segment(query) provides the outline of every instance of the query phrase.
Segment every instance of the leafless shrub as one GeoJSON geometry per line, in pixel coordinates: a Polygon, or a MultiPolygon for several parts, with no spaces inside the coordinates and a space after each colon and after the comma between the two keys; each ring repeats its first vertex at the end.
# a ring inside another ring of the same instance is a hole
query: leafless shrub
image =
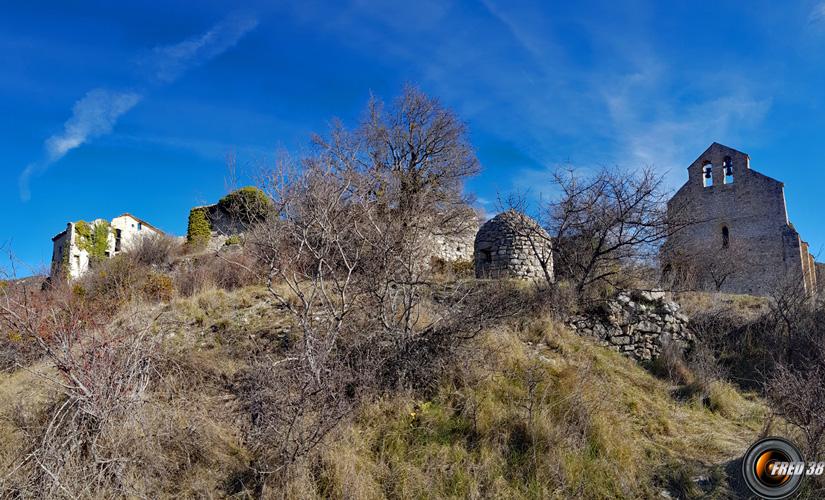
{"type": "Polygon", "coordinates": [[[674,342],[668,342],[663,346],[660,354],[652,363],[651,368],[654,373],[675,383],[681,385],[691,384],[694,380],[693,374],[690,372],[684,353],[684,347],[678,343],[674,342]]]}
{"type": "Polygon", "coordinates": [[[204,263],[211,272],[212,280],[217,287],[227,290],[234,290],[247,286],[264,284],[264,273],[255,257],[249,253],[244,251],[238,251],[229,253],[220,253],[208,259],[208,263],[204,263]]]}
{"type": "Polygon", "coordinates": [[[160,301],[167,302],[171,301],[174,295],[174,285],[171,277],[165,274],[159,273],[149,273],[146,277],[141,290],[143,297],[150,301],[160,301]]]}
{"type": "Polygon", "coordinates": [[[270,469],[283,469],[309,452],[348,410],[351,391],[380,390],[390,387],[417,387],[429,385],[434,373],[446,364],[442,357],[456,345],[480,332],[484,318],[494,317],[501,309],[469,300],[474,291],[460,287],[437,291],[430,262],[433,236],[463,231],[473,221],[461,191],[462,180],[479,169],[462,125],[449,110],[410,87],[389,109],[372,100],[366,122],[355,132],[336,125],[328,138],[315,138],[319,153],[303,160],[299,168],[284,160],[267,176],[263,187],[273,201],[272,217],[248,232],[244,245],[263,267],[270,292],[280,306],[291,314],[300,332],[300,343],[291,355],[276,361],[277,369],[262,367],[263,373],[282,381],[276,391],[254,383],[244,397],[250,405],[260,407],[253,432],[275,437],[282,443],[269,444],[278,454],[266,456],[270,469]]]}
{"type": "Polygon", "coordinates": [[[599,296],[601,288],[622,289],[637,285],[640,278],[633,271],[653,267],[661,244],[667,237],[682,229],[689,221],[686,213],[668,213],[666,202],[669,194],[663,189],[662,175],[649,168],[636,173],[604,168],[588,178],[571,171],[559,171],[554,174],[555,183],[561,193],[558,199],[545,207],[542,219],[554,241],[554,265],[559,278],[572,280],[577,296],[584,300],[599,296]]]}
{"type": "Polygon", "coordinates": [[[798,429],[805,438],[804,446],[806,457],[812,460],[819,456],[825,436],[825,369],[820,361],[813,366],[792,368],[783,364],[778,367],[774,375],[767,385],[767,393],[776,414],[798,429]]]}
{"type": "Polygon", "coordinates": [[[771,311],[773,334],[777,341],[777,348],[774,353],[776,368],[766,375],[766,391],[775,413],[799,429],[805,440],[804,447],[807,455],[813,460],[822,449],[825,425],[825,310],[815,304],[798,283],[781,289],[774,298],[771,311]]]}
{"type": "Polygon", "coordinates": [[[112,312],[119,306],[130,301],[138,296],[146,277],[149,272],[147,268],[125,254],[120,254],[103,261],[93,268],[89,269],[82,277],[70,283],[71,287],[77,294],[104,306],[112,312]]]}
{"type": "Polygon", "coordinates": [[[190,297],[204,290],[214,286],[213,276],[210,270],[207,266],[200,265],[200,261],[196,260],[191,260],[181,264],[173,271],[173,280],[175,288],[182,297],[190,297]]]}
{"type": "MultiPolygon", "coordinates": [[[[12,280],[4,282],[0,289],[0,309],[6,309],[18,311],[26,320],[35,324],[44,324],[41,328],[45,329],[45,325],[48,315],[50,301],[57,300],[66,300],[70,293],[65,287],[51,289],[47,292],[43,292],[26,284],[16,283],[12,280]]],[[[7,321],[0,321],[0,370],[8,372],[20,367],[29,365],[43,355],[42,350],[34,343],[29,341],[22,332],[7,321]]]]}
{"type": "Polygon", "coordinates": [[[702,387],[709,388],[712,382],[726,379],[728,375],[726,370],[718,363],[715,353],[707,346],[701,343],[698,343],[693,346],[688,355],[687,360],[688,366],[694,378],[694,381],[702,387]]]}
{"type": "Polygon", "coordinates": [[[351,410],[357,401],[355,385],[349,379],[346,366],[341,364],[330,365],[320,380],[313,375],[314,366],[297,366],[305,360],[288,357],[276,363],[259,363],[242,375],[235,389],[251,419],[251,443],[258,460],[253,467],[256,476],[253,482],[262,483],[273,477],[275,485],[288,478],[291,467],[312,452],[351,410]]]}
{"type": "Polygon", "coordinates": [[[0,477],[0,486],[5,493],[26,497],[71,498],[97,496],[128,495],[123,471],[130,461],[129,452],[119,441],[118,427],[141,407],[152,371],[155,343],[145,330],[136,330],[124,325],[117,331],[104,327],[109,317],[72,294],[56,295],[3,294],[0,304],[0,324],[3,330],[15,332],[29,343],[50,363],[56,374],[46,378],[62,395],[46,413],[42,424],[34,426],[30,445],[15,468],[0,477]]]}
{"type": "Polygon", "coordinates": [[[128,249],[127,254],[135,261],[139,264],[147,266],[153,266],[164,268],[168,266],[176,255],[181,252],[181,245],[178,240],[168,235],[155,233],[139,239],[128,249]]]}

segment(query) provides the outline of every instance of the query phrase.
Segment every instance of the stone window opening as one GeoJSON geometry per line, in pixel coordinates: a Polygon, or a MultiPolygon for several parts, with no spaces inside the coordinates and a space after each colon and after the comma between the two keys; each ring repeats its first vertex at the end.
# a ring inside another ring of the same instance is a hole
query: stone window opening
{"type": "Polygon", "coordinates": [[[702,170],[703,174],[703,186],[707,188],[713,186],[713,167],[710,162],[706,162],[703,166],[702,170]]]}
{"type": "Polygon", "coordinates": [[[724,158],[723,164],[724,180],[724,184],[733,184],[734,180],[734,171],[730,155],[724,158]]]}
{"type": "Polygon", "coordinates": [[[492,263],[492,254],[491,250],[483,249],[481,251],[484,263],[492,263]]]}
{"type": "Polygon", "coordinates": [[[117,252],[121,251],[121,245],[122,233],[120,229],[116,229],[115,240],[115,252],[117,252]]]}
{"type": "Polygon", "coordinates": [[[723,226],[722,231],[722,248],[725,249],[729,248],[730,242],[730,238],[729,229],[727,226],[723,226]]]}

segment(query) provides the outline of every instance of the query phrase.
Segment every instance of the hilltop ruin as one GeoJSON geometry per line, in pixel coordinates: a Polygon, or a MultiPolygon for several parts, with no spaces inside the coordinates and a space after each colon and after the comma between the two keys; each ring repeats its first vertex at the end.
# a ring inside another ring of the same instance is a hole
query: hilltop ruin
{"type": "Polygon", "coordinates": [[[715,292],[770,296],[782,287],[798,285],[809,296],[817,291],[817,276],[815,262],[807,244],[789,221],[783,183],[752,169],[747,154],[717,143],[713,144],[688,167],[688,180],[668,202],[668,215],[674,218],[689,215],[691,223],[668,239],[662,250],[662,266],[664,279],[675,289],[684,288],[715,292]]]}
{"type": "Polygon", "coordinates": [[[60,276],[68,278],[77,278],[87,271],[91,263],[96,259],[109,258],[132,247],[140,238],[155,234],[164,233],[151,224],[128,213],[124,213],[108,222],[99,218],[89,223],[83,221],[69,222],[66,229],[53,237],[53,250],[50,276],[54,278],[60,276]]]}

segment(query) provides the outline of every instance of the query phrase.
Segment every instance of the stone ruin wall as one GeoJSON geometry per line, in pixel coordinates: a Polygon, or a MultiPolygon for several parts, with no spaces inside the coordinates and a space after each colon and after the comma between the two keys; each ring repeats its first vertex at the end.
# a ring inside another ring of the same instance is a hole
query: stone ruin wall
{"type": "Polygon", "coordinates": [[[680,312],[680,305],[666,299],[665,292],[647,291],[637,291],[630,293],[620,293],[616,299],[604,303],[600,310],[585,315],[573,316],[567,324],[580,335],[596,339],[599,344],[626,355],[638,361],[649,361],[661,354],[663,347],[669,343],[675,342],[683,348],[691,346],[695,341],[695,336],[688,327],[689,318],[680,312]]]}
{"type": "Polygon", "coordinates": [[[246,225],[241,222],[237,217],[234,217],[220,206],[219,204],[205,206],[207,217],[210,223],[213,237],[228,236],[243,233],[246,229],[246,225]]]}
{"type": "Polygon", "coordinates": [[[722,272],[718,268],[723,265],[733,266],[734,271],[725,279],[720,291],[726,293],[737,293],[764,296],[771,295],[779,285],[792,281],[803,282],[810,294],[815,290],[816,277],[811,264],[813,260],[805,243],[788,220],[783,183],[750,169],[748,155],[715,143],[689,167],[689,180],[669,202],[669,212],[673,214],[688,207],[687,212],[692,219],[699,222],[688,226],[667,242],[663,254],[663,268],[671,263],[676,252],[688,255],[693,261],[696,269],[697,289],[716,292],[716,284],[709,270],[716,265],[716,276],[722,272]],[[712,165],[713,186],[704,187],[703,170],[706,164],[712,165]],[[727,183],[723,169],[726,159],[730,160],[734,175],[732,183],[727,183]],[[728,230],[728,248],[724,246],[723,228],[728,230]]]}
{"type": "Polygon", "coordinates": [[[553,275],[552,247],[549,236],[535,221],[524,215],[511,210],[502,213],[485,223],[476,235],[474,247],[474,263],[477,278],[513,278],[533,280],[540,280],[546,278],[541,262],[545,260],[551,279],[553,275]]]}
{"type": "Polygon", "coordinates": [[[432,252],[432,256],[447,262],[471,262],[473,258],[473,248],[477,225],[465,231],[456,234],[440,235],[433,235],[431,244],[433,248],[432,252]]]}

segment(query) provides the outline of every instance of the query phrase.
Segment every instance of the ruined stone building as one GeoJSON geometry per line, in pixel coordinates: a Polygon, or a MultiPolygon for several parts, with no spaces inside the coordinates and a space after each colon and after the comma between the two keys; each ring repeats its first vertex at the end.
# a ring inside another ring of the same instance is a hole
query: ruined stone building
{"type": "Polygon", "coordinates": [[[483,224],[476,235],[474,245],[474,257],[475,273],[477,278],[511,278],[540,280],[547,278],[552,281],[554,276],[551,238],[539,224],[528,216],[513,210],[506,210],[483,224]]]}
{"type": "Polygon", "coordinates": [[[243,234],[253,225],[266,220],[272,208],[272,202],[262,190],[252,186],[247,186],[236,190],[223,197],[215,204],[192,207],[189,214],[187,233],[187,242],[198,247],[205,247],[211,250],[219,248],[225,244],[229,238],[243,234]]]}
{"type": "Polygon", "coordinates": [[[437,218],[432,223],[427,225],[427,238],[429,242],[429,252],[431,257],[446,262],[464,262],[471,263],[473,259],[475,237],[482,220],[477,212],[469,206],[465,206],[462,210],[456,210],[453,216],[437,218]]]}
{"type": "Polygon", "coordinates": [[[163,234],[163,232],[147,222],[128,213],[124,213],[108,222],[102,219],[97,219],[90,223],[82,221],[68,223],[66,229],[52,238],[53,248],[50,277],[55,278],[62,275],[68,278],[76,278],[80,276],[87,270],[96,253],[100,253],[99,258],[109,258],[123,251],[127,251],[141,238],[155,234],[163,234]]]}
{"type": "Polygon", "coordinates": [[[663,278],[672,287],[764,296],[770,296],[778,287],[793,284],[801,286],[810,295],[817,289],[815,263],[807,244],[789,221],[783,183],[751,169],[749,155],[717,143],[713,144],[688,167],[688,180],[668,202],[668,216],[673,227],[686,223],[685,227],[667,240],[662,251],[663,278]]]}

